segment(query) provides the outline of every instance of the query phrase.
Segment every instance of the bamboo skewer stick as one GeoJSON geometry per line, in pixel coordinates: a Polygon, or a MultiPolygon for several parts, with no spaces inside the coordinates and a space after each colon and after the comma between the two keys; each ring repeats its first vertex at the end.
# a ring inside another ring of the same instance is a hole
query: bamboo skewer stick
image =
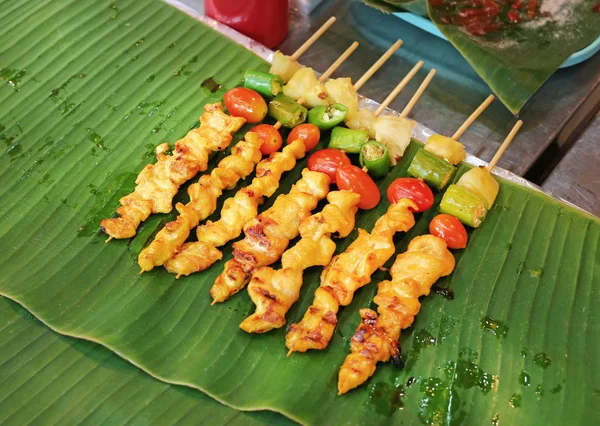
{"type": "MultiPolygon", "coordinates": [[[[358,47],[359,43],[354,41],[334,63],[322,74],[318,80],[320,84],[321,83],[328,79],[335,71],[354,51],[358,47]]],[[[282,123],[278,121],[272,126],[277,130],[281,129],[282,123]]],[[[299,98],[296,102],[301,105],[303,104],[305,100],[304,98],[299,98]]]]}
{"type": "Polygon", "coordinates": [[[289,58],[295,61],[315,42],[331,27],[336,20],[336,17],[330,17],[318,30],[297,49],[289,58]]]}
{"type": "Polygon", "coordinates": [[[425,63],[420,59],[411,70],[398,84],[394,89],[386,98],[380,105],[377,109],[374,114],[377,118],[391,103],[410,81],[423,65],[425,63]]]}
{"type": "Polygon", "coordinates": [[[370,78],[403,44],[403,40],[397,40],[370,68],[354,85],[354,88],[357,92],[370,78]]]}
{"type": "Polygon", "coordinates": [[[510,132],[492,159],[487,166],[486,169],[491,173],[493,169],[504,153],[507,148],[514,138],[521,127],[524,121],[520,120],[515,123],[515,124],[510,132]]]}
{"type": "Polygon", "coordinates": [[[406,118],[421,96],[424,92],[436,73],[436,69],[431,69],[426,77],[421,84],[400,115],[401,118],[406,118]]]}
{"type": "Polygon", "coordinates": [[[452,137],[453,140],[458,140],[462,135],[479,116],[491,103],[495,98],[493,95],[489,95],[486,99],[467,119],[457,130],[452,137]]]}

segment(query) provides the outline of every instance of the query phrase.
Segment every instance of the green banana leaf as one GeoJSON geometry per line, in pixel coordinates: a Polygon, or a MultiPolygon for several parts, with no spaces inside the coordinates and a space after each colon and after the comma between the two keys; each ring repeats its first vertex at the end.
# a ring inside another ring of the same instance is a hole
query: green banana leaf
{"type": "MultiPolygon", "coordinates": [[[[433,293],[426,299],[413,327],[401,336],[406,366],[402,371],[382,364],[369,383],[345,396],[336,396],[337,371],[348,351],[349,341],[359,321],[358,308],[370,306],[376,287],[370,284],[358,292],[353,303],[340,311],[339,326],[329,348],[323,351],[286,357],[285,329],[255,337],[239,331],[238,323],[254,309],[245,292],[211,308],[208,290],[230,256],[231,245],[226,246],[224,259],[205,272],[177,280],[161,269],[139,276],[135,258],[143,246],[171,215],[157,215],[146,222],[134,240],[106,243],[96,227],[100,219],[112,215],[121,195],[133,189],[135,176],[149,160],[151,147],[165,140],[173,142],[195,124],[203,104],[220,98],[224,89],[238,85],[245,67],[267,67],[260,59],[201,24],[158,1],[145,3],[121,1],[114,5],[88,0],[38,3],[31,0],[17,6],[7,1],[0,4],[6,12],[0,19],[0,66],[16,71],[0,88],[2,137],[7,149],[0,159],[2,186],[0,190],[0,293],[18,302],[49,326],[63,334],[98,342],[163,381],[198,388],[232,407],[251,410],[271,409],[303,423],[474,424],[500,420],[509,424],[547,424],[596,422],[598,366],[598,312],[592,308],[598,303],[600,221],[564,205],[538,192],[504,181],[496,204],[482,228],[471,232],[468,250],[456,252],[457,266],[453,275],[439,282],[442,287],[454,289],[454,301],[433,293]],[[223,86],[215,94],[198,84],[212,77],[223,86]]],[[[307,271],[301,298],[288,314],[290,323],[300,320],[318,284],[319,267],[307,271]]],[[[421,215],[412,231],[398,237],[397,252],[401,252],[413,236],[425,233],[436,208],[421,215]]],[[[379,186],[383,190],[395,177],[404,175],[418,144],[412,143],[401,162],[379,186]]],[[[357,225],[368,230],[387,207],[385,199],[378,208],[358,214],[357,225]]],[[[305,160],[283,179],[278,193],[286,192],[299,176],[305,160]]],[[[355,232],[337,245],[342,251],[355,236],[355,232]]],[[[373,276],[373,283],[388,277],[383,270],[373,276]]]]}
{"type": "Polygon", "coordinates": [[[565,61],[571,55],[589,45],[600,36],[600,13],[593,13],[592,9],[597,4],[597,0],[565,1],[562,9],[556,0],[540,0],[540,15],[533,21],[516,25],[509,25],[497,32],[482,37],[472,35],[458,26],[444,23],[443,18],[447,11],[454,10],[451,1],[442,7],[434,7],[425,0],[369,0],[364,2],[387,12],[397,12],[403,9],[422,15],[427,8],[429,17],[511,112],[517,115],[525,104],[543,84],[565,61]],[[545,2],[553,5],[545,7],[545,2]]]}
{"type": "Polygon", "coordinates": [[[188,388],[163,383],[142,372],[107,349],[93,343],[58,335],[42,324],[16,303],[0,297],[0,424],[9,425],[42,424],[81,425],[118,424],[143,425],[156,424],[167,425],[182,424],[197,425],[202,424],[251,426],[292,424],[290,420],[271,412],[241,412],[220,404],[202,393],[188,388]]]}

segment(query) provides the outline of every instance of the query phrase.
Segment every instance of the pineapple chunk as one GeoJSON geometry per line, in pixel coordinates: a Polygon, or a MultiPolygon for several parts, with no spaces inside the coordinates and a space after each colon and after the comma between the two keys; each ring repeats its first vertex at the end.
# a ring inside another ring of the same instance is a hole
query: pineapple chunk
{"type": "Polygon", "coordinates": [[[345,123],[348,128],[358,130],[364,130],[368,131],[370,139],[375,139],[376,135],[375,132],[374,125],[377,119],[373,112],[368,109],[364,108],[357,111],[354,116],[350,119],[347,118],[345,123]]]}
{"type": "Polygon", "coordinates": [[[464,147],[461,143],[443,135],[436,134],[429,137],[425,145],[425,150],[438,157],[444,159],[453,165],[455,165],[466,159],[466,153],[464,147]]]}
{"type": "Polygon", "coordinates": [[[402,157],[406,148],[410,143],[414,121],[396,116],[379,116],[374,124],[374,128],[376,136],[375,139],[379,142],[383,143],[387,146],[390,157],[390,161],[392,165],[396,165],[398,159],[402,157]]]}
{"type": "Polygon", "coordinates": [[[312,68],[308,67],[298,70],[283,88],[283,94],[295,100],[303,99],[304,100],[303,104],[310,108],[323,105],[329,105],[328,98],[324,87],[318,80],[312,68]]]}
{"type": "Polygon", "coordinates": [[[276,51],[273,57],[271,67],[269,71],[272,74],[278,75],[287,83],[298,70],[303,67],[297,62],[291,59],[279,51],[276,51]]]}
{"type": "Polygon", "coordinates": [[[325,83],[324,87],[331,103],[339,103],[345,106],[348,110],[346,120],[351,120],[358,111],[358,99],[356,91],[353,86],[350,78],[338,78],[336,79],[330,79],[325,83]]]}
{"type": "Polygon", "coordinates": [[[492,206],[496,198],[499,191],[499,184],[489,172],[483,167],[476,167],[463,174],[457,183],[457,185],[463,187],[484,200],[486,204],[486,208],[489,210],[492,206]]]}

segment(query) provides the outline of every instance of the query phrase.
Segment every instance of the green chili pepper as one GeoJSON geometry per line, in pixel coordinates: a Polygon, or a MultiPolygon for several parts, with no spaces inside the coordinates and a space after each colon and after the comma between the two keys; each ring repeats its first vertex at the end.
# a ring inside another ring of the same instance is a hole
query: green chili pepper
{"type": "Polygon", "coordinates": [[[303,106],[299,104],[294,100],[282,94],[279,94],[269,102],[268,112],[271,117],[282,123],[283,126],[292,128],[306,121],[307,113],[307,109],[303,106]]]}
{"type": "Polygon", "coordinates": [[[439,209],[441,213],[449,214],[455,217],[465,224],[475,228],[479,227],[483,221],[487,213],[484,200],[463,187],[453,184],[448,187],[441,201],[439,209]]]}
{"type": "Polygon", "coordinates": [[[360,152],[360,165],[368,168],[368,173],[374,177],[379,178],[386,176],[389,172],[390,166],[390,159],[387,147],[386,145],[380,142],[371,140],[362,145],[360,152]]]}
{"type": "Polygon", "coordinates": [[[335,127],[332,131],[328,147],[338,149],[350,153],[358,154],[363,144],[367,142],[369,138],[368,131],[364,130],[355,130],[342,127],[335,127]]]}
{"type": "Polygon", "coordinates": [[[453,166],[447,161],[434,155],[422,148],[418,150],[409,167],[408,172],[411,176],[421,179],[434,188],[440,190],[445,187],[455,171],[455,167],[453,166]]]}
{"type": "Polygon", "coordinates": [[[333,128],[344,121],[348,112],[348,108],[338,102],[329,106],[319,106],[311,109],[308,113],[308,122],[317,126],[321,130],[329,130],[333,128]]]}
{"type": "Polygon", "coordinates": [[[284,83],[282,78],[280,76],[264,72],[253,70],[246,70],[244,77],[244,87],[251,89],[268,98],[272,98],[282,92],[284,83]]]}

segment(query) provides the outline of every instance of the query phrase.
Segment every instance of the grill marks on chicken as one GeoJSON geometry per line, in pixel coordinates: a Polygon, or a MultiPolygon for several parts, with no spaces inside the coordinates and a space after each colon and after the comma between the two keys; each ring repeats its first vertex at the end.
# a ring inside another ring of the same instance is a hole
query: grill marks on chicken
{"type": "Polygon", "coordinates": [[[176,220],[168,223],[156,236],[150,245],[141,252],[138,258],[138,263],[142,271],[148,271],[163,264],[176,254],[194,228],[203,220],[215,211],[217,200],[221,195],[224,189],[233,189],[239,180],[248,176],[262,157],[260,149],[263,140],[255,133],[249,132],[245,135],[245,139],[239,142],[231,149],[231,154],[220,161],[217,167],[212,170],[210,174],[204,175],[187,189],[191,200],[185,205],[179,203],[175,206],[179,214],[176,220]]]}
{"type": "Polygon", "coordinates": [[[394,255],[395,249],[393,239],[394,234],[398,232],[406,232],[414,226],[414,217],[412,211],[417,211],[417,205],[409,199],[402,199],[390,206],[385,214],[378,219],[370,233],[360,229],[357,239],[342,253],[334,258],[324,270],[322,274],[320,287],[316,290],[313,303],[308,309],[300,323],[292,325],[286,337],[286,344],[290,353],[295,351],[302,352],[312,349],[324,349],[328,344],[334,332],[337,322],[336,316],[340,306],[345,306],[351,303],[355,291],[370,282],[372,274],[394,255]]]}
{"type": "Polygon", "coordinates": [[[221,211],[221,218],[215,222],[209,222],[197,228],[198,241],[184,244],[176,255],[165,263],[166,269],[172,273],[176,273],[177,277],[205,270],[215,262],[222,258],[222,253],[216,248],[241,235],[244,224],[258,214],[258,206],[262,201],[264,197],[269,197],[278,189],[280,180],[283,173],[294,168],[298,159],[304,157],[306,151],[303,141],[298,139],[285,147],[281,152],[276,152],[259,162],[256,168],[256,176],[250,185],[239,190],[233,197],[226,200],[221,211]]]}
{"type": "Polygon", "coordinates": [[[351,191],[332,191],[327,196],[328,203],[321,211],[302,220],[299,227],[299,232],[302,238],[297,244],[283,253],[282,258],[282,268],[278,270],[267,267],[259,268],[254,274],[248,286],[248,292],[252,300],[257,306],[256,312],[247,318],[239,325],[246,332],[263,333],[282,326],[286,323],[285,316],[292,305],[298,300],[302,283],[303,270],[312,266],[323,266],[329,263],[337,247],[331,237],[334,232],[341,238],[345,237],[354,229],[355,217],[360,199],[360,195],[351,191]]]}
{"type": "Polygon", "coordinates": [[[227,262],[222,273],[216,280],[210,291],[214,303],[223,302],[246,286],[255,271],[260,267],[269,265],[278,260],[286,249],[290,241],[298,235],[301,221],[309,216],[320,200],[326,197],[329,191],[330,179],[326,174],[305,169],[302,172],[302,177],[291,189],[288,194],[280,195],[275,201],[272,207],[244,225],[245,238],[233,244],[233,252],[234,258],[227,262]]]}
{"type": "Polygon", "coordinates": [[[147,165],[137,177],[135,191],[118,200],[122,206],[117,209],[118,218],[103,219],[100,225],[102,230],[111,237],[119,239],[133,237],[140,223],[145,220],[153,213],[169,213],[172,209],[172,200],[181,185],[193,177],[200,171],[206,170],[210,152],[224,150],[232,142],[232,135],[245,123],[245,119],[237,117],[232,117],[224,113],[220,102],[205,105],[204,112],[200,118],[201,127],[189,131],[186,136],[175,143],[175,149],[171,155],[167,155],[161,152],[157,154],[157,163],[147,165]]]}
{"type": "Polygon", "coordinates": [[[378,314],[370,309],[360,309],[362,321],[351,341],[351,354],[347,356],[340,370],[338,378],[338,393],[343,394],[365,382],[375,371],[377,362],[400,361],[400,348],[398,340],[401,330],[411,325],[420,308],[419,297],[428,295],[432,286],[438,279],[451,273],[455,265],[455,259],[448,249],[443,239],[432,235],[422,235],[414,238],[410,243],[407,250],[398,256],[391,269],[392,280],[379,283],[378,292],[373,301],[378,305],[378,314]]]}

